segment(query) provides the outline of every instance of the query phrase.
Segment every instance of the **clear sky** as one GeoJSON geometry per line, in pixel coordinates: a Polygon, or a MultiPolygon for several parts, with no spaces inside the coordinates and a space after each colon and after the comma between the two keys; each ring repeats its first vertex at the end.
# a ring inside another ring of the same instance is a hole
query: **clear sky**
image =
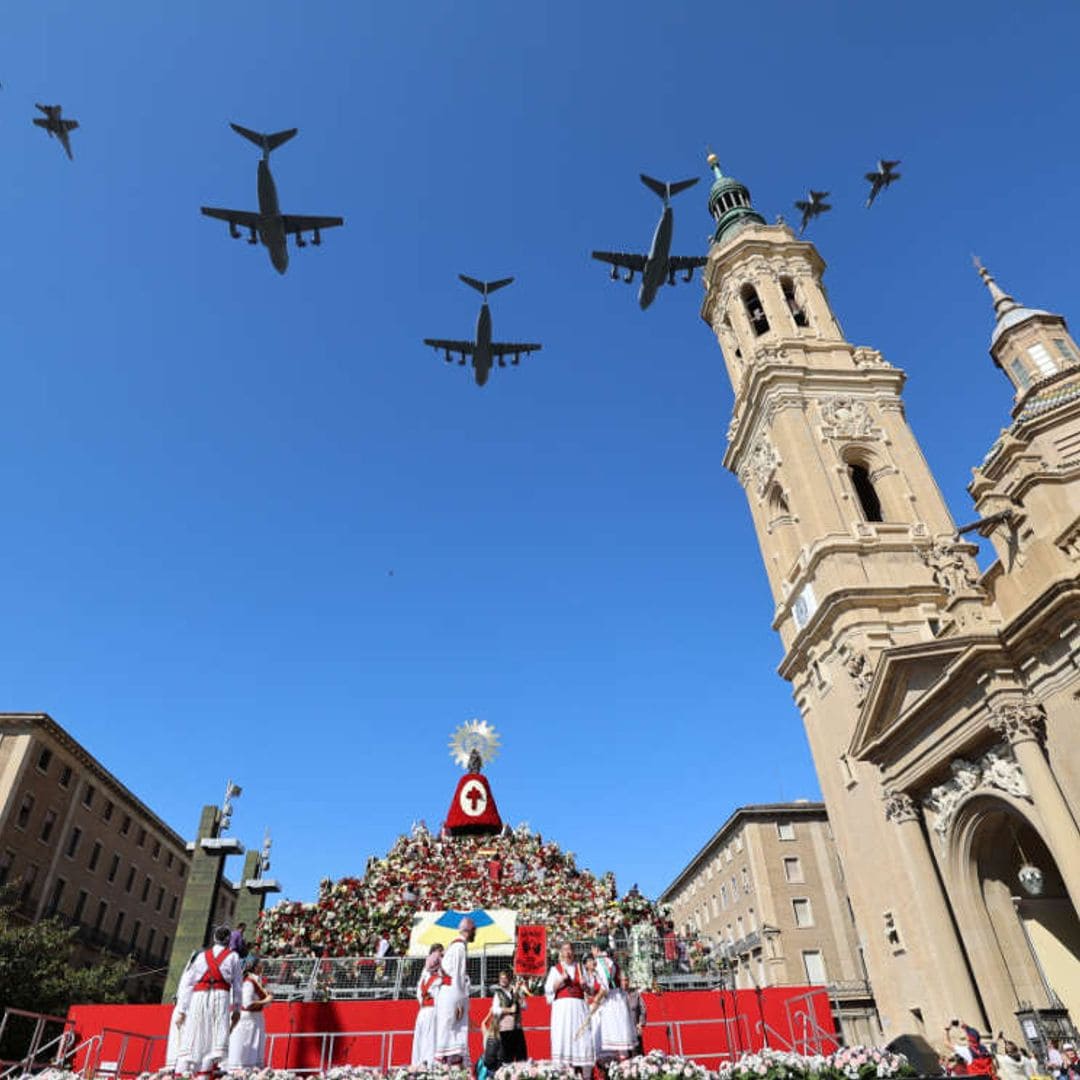
{"type": "Polygon", "coordinates": [[[0,51],[0,388],[0,487],[7,516],[1,539],[0,708],[49,712],[185,836],[231,775],[245,787],[233,825],[249,845],[270,825],[286,896],[311,898],[321,876],[358,872],[416,818],[441,823],[458,774],[445,749],[453,728],[475,715],[496,724],[506,749],[489,771],[501,811],[577,852],[581,863],[657,894],[737,804],[818,796],[816,779],[770,627],[771,601],[741,487],[721,466],[732,395],[712,332],[700,321],[701,283],[664,290],[648,313],[587,254],[591,248],[645,250],[661,206],[637,175],[703,180],[676,200],[676,253],[705,253],[708,144],[771,222],[810,186],[831,191],[834,209],[808,231],[828,263],[828,292],[847,334],[908,371],[907,413],[958,521],[973,516],[964,484],[1008,417],[1010,387],[987,357],[991,304],[969,261],[974,250],[1022,301],[1079,318],[1077,239],[1078,7],[1063,4],[605,3],[50,3],[5,4],[0,51]],[[230,119],[260,130],[301,129],[272,159],[284,210],[347,218],[278,277],[265,256],[197,213],[201,203],[254,209],[257,150],[228,130],[230,119]],[[480,388],[420,343],[424,336],[468,337],[479,302],[455,275],[518,278],[492,301],[496,336],[543,341],[544,351],[480,388]],[[31,122],[34,101],[58,102],[79,122],[72,162],[31,122]],[[863,175],[879,157],[901,158],[903,179],[866,211],[863,175]]]}

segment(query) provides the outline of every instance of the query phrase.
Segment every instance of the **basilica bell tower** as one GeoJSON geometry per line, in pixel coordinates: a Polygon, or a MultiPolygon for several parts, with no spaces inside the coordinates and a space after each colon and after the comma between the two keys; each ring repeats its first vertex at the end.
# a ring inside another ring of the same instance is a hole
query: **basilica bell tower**
{"type": "MultiPolygon", "coordinates": [[[[979,581],[975,546],[956,539],[956,526],[904,414],[902,391],[906,375],[875,350],[847,342],[823,286],[824,262],[814,246],[781,222],[770,226],[753,207],[747,187],[723,173],[714,155],[708,159],[715,176],[708,203],[716,227],[704,274],[705,297],[701,315],[717,337],[735,394],[724,462],[745,489],[774,600],[773,623],[785,650],[779,673],[793,685],[839,848],[886,1039],[907,1032],[936,1039],[950,1019],[959,1015],[980,1026],[986,1021],[919,816],[889,809],[879,767],[852,751],[883,654],[898,648],[933,648],[940,637],[976,634],[992,629],[997,615],[979,581]]],[[[829,970],[830,983],[859,978],[862,974],[829,970]]]]}

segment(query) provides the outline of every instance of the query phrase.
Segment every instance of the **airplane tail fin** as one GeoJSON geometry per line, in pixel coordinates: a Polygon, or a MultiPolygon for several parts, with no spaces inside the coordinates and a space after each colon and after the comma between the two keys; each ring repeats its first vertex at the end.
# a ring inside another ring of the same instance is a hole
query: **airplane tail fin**
{"type": "Polygon", "coordinates": [[[696,184],[699,178],[693,178],[669,184],[655,179],[644,174],[640,174],[641,181],[666,202],[674,195],[696,184]]]}
{"type": "Polygon", "coordinates": [[[487,282],[475,279],[463,274],[459,274],[459,279],[481,293],[486,298],[491,293],[510,284],[514,281],[513,277],[487,282]]]}
{"type": "Polygon", "coordinates": [[[230,123],[232,129],[262,149],[266,155],[295,136],[299,128],[290,129],[270,134],[265,134],[253,131],[235,123],[230,123]]]}

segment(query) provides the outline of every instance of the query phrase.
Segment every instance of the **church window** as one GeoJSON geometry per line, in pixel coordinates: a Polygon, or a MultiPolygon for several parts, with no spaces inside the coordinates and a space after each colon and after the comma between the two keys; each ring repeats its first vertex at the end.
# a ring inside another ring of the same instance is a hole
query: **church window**
{"type": "Polygon", "coordinates": [[[1022,389],[1026,389],[1030,384],[1030,378],[1026,368],[1021,359],[1015,359],[1010,362],[1010,367],[1018,386],[1022,389]]]}
{"type": "Polygon", "coordinates": [[[797,327],[804,328],[809,325],[805,311],[799,303],[796,294],[795,285],[792,277],[781,277],[780,283],[785,301],[797,327]]]}
{"type": "Polygon", "coordinates": [[[858,500],[864,519],[869,522],[884,522],[881,504],[868,470],[864,465],[856,463],[849,463],[848,468],[850,478],[858,500]]]}
{"type": "Polygon", "coordinates": [[[753,285],[748,283],[743,286],[740,294],[750,322],[755,334],[759,336],[768,332],[770,328],[757,292],[753,285]]]}
{"type": "Polygon", "coordinates": [[[1040,375],[1047,376],[1055,374],[1057,370],[1057,366],[1042,343],[1037,343],[1027,348],[1028,355],[1035,363],[1038,368],[1040,375]]]}
{"type": "Polygon", "coordinates": [[[792,900],[793,913],[796,927],[803,928],[813,927],[814,923],[810,900],[803,898],[792,900]]]}
{"type": "Polygon", "coordinates": [[[771,487],[769,493],[769,498],[770,520],[789,515],[790,511],[789,504],[785,493],[779,484],[774,483],[771,487]]]}
{"type": "Polygon", "coordinates": [[[1069,361],[1075,361],[1075,356],[1068,343],[1065,339],[1055,338],[1054,343],[1060,355],[1065,359],[1069,361]]]}

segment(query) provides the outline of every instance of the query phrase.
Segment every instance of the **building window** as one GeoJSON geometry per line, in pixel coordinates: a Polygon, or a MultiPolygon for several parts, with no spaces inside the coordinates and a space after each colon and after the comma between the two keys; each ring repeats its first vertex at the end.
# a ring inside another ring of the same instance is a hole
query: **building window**
{"type": "Polygon", "coordinates": [[[34,805],[34,798],[31,794],[26,794],[23,799],[18,811],[16,819],[16,827],[20,829],[25,829],[28,825],[34,805]]]}
{"type": "Polygon", "coordinates": [[[881,504],[868,470],[864,465],[856,463],[848,463],[848,473],[864,519],[868,522],[884,522],[881,504]]]}
{"type": "Polygon", "coordinates": [[[102,816],[104,821],[109,822],[113,816],[114,808],[114,803],[110,800],[106,800],[104,807],[102,816]]]}
{"type": "Polygon", "coordinates": [[[107,901],[100,900],[94,924],[94,931],[100,931],[104,923],[108,907],[107,901]]]}
{"type": "Polygon", "coordinates": [[[175,918],[178,904],[178,896],[174,894],[171,899],[169,913],[169,918],[171,919],[175,918]]]}
{"type": "Polygon", "coordinates": [[[1010,362],[1009,366],[1020,389],[1027,389],[1030,385],[1030,378],[1026,368],[1020,359],[1015,359],[1010,362]]]}
{"type": "Polygon", "coordinates": [[[186,869],[185,864],[181,863],[178,869],[179,876],[182,880],[186,874],[186,869]]]}
{"type": "Polygon", "coordinates": [[[71,766],[64,766],[60,774],[59,783],[62,788],[67,789],[70,785],[73,773],[71,766]]]}
{"type": "Polygon", "coordinates": [[[92,806],[95,793],[95,787],[88,784],[84,792],[82,803],[85,808],[89,810],[92,806]]]}
{"type": "Polygon", "coordinates": [[[158,890],[155,906],[155,911],[160,912],[162,908],[165,892],[164,886],[160,886],[158,890]]]}
{"type": "Polygon", "coordinates": [[[1073,361],[1075,357],[1068,343],[1065,339],[1055,338],[1054,343],[1060,355],[1067,361],[1073,361]]]}
{"type": "Polygon", "coordinates": [[[67,882],[59,877],[54,884],[45,912],[46,917],[56,914],[59,908],[61,899],[67,882]]]}
{"type": "Polygon", "coordinates": [[[785,857],[783,861],[785,880],[791,883],[801,883],[804,881],[800,858],[796,857],[785,857]]]}
{"type": "Polygon", "coordinates": [[[39,837],[42,842],[48,842],[56,822],[57,818],[57,812],[51,809],[46,812],[39,837]]]}
{"type": "Polygon", "coordinates": [[[144,847],[147,836],[147,830],[144,828],[140,828],[138,835],[137,846],[144,847]]]}
{"type": "Polygon", "coordinates": [[[813,927],[814,923],[810,900],[804,898],[802,899],[793,899],[792,904],[796,927],[801,928],[813,927]]]}
{"type": "Polygon", "coordinates": [[[29,900],[33,886],[35,883],[39,867],[31,862],[21,876],[22,885],[19,894],[20,902],[24,904],[29,900]]]}
{"type": "Polygon", "coordinates": [[[803,951],[802,955],[804,967],[808,984],[813,985],[825,985],[827,981],[824,962],[820,951],[815,950],[811,951],[803,951]]]}
{"type": "Polygon", "coordinates": [[[781,277],[780,283],[784,298],[794,322],[797,327],[804,328],[808,326],[808,322],[805,312],[797,300],[794,281],[791,277],[781,277]]]}
{"type": "Polygon", "coordinates": [[[107,876],[107,882],[112,883],[116,878],[120,863],[120,857],[117,853],[112,858],[107,876]]]}
{"type": "Polygon", "coordinates": [[[132,822],[131,816],[125,813],[120,829],[121,835],[126,836],[128,835],[132,822]]]}
{"type": "Polygon", "coordinates": [[[65,853],[66,857],[70,858],[74,858],[81,840],[82,830],[77,827],[73,827],[69,835],[69,839],[65,853]]]}
{"type": "Polygon", "coordinates": [[[0,857],[0,887],[6,884],[9,878],[15,855],[14,851],[7,848],[0,857]]]}
{"type": "Polygon", "coordinates": [[[40,753],[35,767],[42,773],[47,773],[50,764],[52,759],[52,751],[47,748],[43,748],[40,753]]]}
{"type": "Polygon", "coordinates": [[[123,912],[119,912],[116,917],[112,936],[114,944],[118,943],[124,921],[125,916],[123,912]]]}
{"type": "Polygon", "coordinates": [[[88,869],[93,872],[98,864],[103,847],[101,841],[95,841],[91,853],[88,863],[88,869]]]}
{"type": "Polygon", "coordinates": [[[153,955],[153,947],[156,934],[156,929],[152,926],[148,932],[146,947],[146,952],[148,956],[153,955]]]}
{"type": "Polygon", "coordinates": [[[132,889],[136,873],[136,869],[133,865],[129,870],[124,889],[125,893],[130,893],[132,889]]]}
{"type": "Polygon", "coordinates": [[[169,940],[168,935],[163,935],[160,955],[163,959],[168,958],[169,940]]]}
{"type": "Polygon", "coordinates": [[[136,920],[133,925],[131,937],[130,947],[132,951],[136,951],[138,938],[141,930],[141,920],[136,920]]]}
{"type": "Polygon", "coordinates": [[[141,897],[141,902],[145,903],[148,897],[151,885],[151,879],[148,875],[144,881],[141,897]]]}
{"type": "Polygon", "coordinates": [[[769,331],[770,327],[762,305],[754,286],[748,283],[742,287],[740,295],[752,328],[758,337],[769,331]]]}
{"type": "Polygon", "coordinates": [[[1035,364],[1040,375],[1045,377],[1055,374],[1058,369],[1045,346],[1041,343],[1037,343],[1027,348],[1028,355],[1035,364]]]}
{"type": "Polygon", "coordinates": [[[80,890],[73,912],[73,921],[77,922],[81,922],[87,900],[88,900],[88,893],[84,890],[80,890]]]}
{"type": "Polygon", "coordinates": [[[174,858],[173,854],[170,850],[166,856],[166,869],[171,869],[173,864],[174,858]]]}
{"type": "Polygon", "coordinates": [[[155,840],[152,851],[152,856],[154,860],[158,860],[160,855],[161,849],[161,841],[155,840]]]}
{"type": "Polygon", "coordinates": [[[795,831],[793,823],[789,822],[777,822],[776,826],[778,838],[782,841],[790,841],[795,840],[795,831]]]}

